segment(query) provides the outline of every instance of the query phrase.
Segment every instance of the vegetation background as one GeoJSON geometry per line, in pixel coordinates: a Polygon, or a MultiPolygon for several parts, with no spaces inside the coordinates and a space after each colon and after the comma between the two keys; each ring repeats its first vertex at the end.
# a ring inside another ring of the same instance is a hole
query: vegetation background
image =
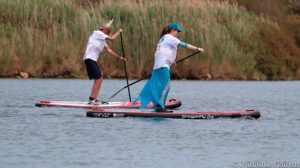
{"type": "MultiPolygon", "coordinates": [[[[85,68],[82,59],[90,32],[110,19],[114,19],[113,32],[121,27],[125,29],[123,36],[125,44],[125,52],[128,59],[127,66],[130,78],[138,78],[151,73],[156,45],[163,27],[173,21],[178,21],[184,30],[179,38],[183,41],[205,48],[206,52],[189,59],[172,69],[172,78],[179,79],[244,80],[300,80],[300,0],[294,0],[166,0],[162,1],[158,0],[0,0],[0,77],[13,77],[27,74],[31,77],[54,78],[86,78],[85,68]]],[[[124,78],[123,64],[107,54],[102,54],[99,62],[105,73],[105,78],[124,78]]],[[[112,49],[121,54],[120,39],[108,43],[112,49]]],[[[179,49],[177,59],[183,58],[193,52],[183,49],[179,49]]]]}

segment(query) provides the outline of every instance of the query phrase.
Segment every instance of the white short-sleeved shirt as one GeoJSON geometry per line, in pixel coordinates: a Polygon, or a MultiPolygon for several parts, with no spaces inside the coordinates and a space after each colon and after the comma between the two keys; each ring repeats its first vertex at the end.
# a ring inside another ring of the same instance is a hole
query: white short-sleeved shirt
{"type": "Polygon", "coordinates": [[[107,35],[101,31],[99,30],[95,30],[90,36],[88,41],[86,50],[84,55],[83,60],[90,59],[97,61],[99,57],[99,53],[103,51],[104,46],[107,46],[106,41],[105,39],[109,36],[107,35]]]}
{"type": "Polygon", "coordinates": [[[167,35],[162,36],[158,43],[157,48],[155,54],[155,56],[154,69],[158,69],[162,67],[167,67],[169,70],[171,66],[174,62],[175,62],[177,50],[177,47],[178,45],[181,41],[177,38],[169,34],[165,34],[167,35]]]}

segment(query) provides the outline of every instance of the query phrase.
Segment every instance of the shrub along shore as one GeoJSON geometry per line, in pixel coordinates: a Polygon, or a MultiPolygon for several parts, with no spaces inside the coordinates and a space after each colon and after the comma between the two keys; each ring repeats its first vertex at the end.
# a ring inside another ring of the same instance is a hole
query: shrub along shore
{"type": "MultiPolygon", "coordinates": [[[[110,19],[114,19],[112,33],[120,27],[124,28],[123,38],[126,56],[128,58],[127,69],[130,78],[139,78],[151,73],[156,45],[163,27],[173,21],[179,22],[184,31],[179,35],[181,40],[203,48],[207,51],[203,54],[199,54],[177,65],[171,72],[174,79],[201,79],[224,80],[300,80],[300,51],[297,41],[290,32],[297,32],[288,27],[284,27],[280,21],[272,16],[255,13],[233,1],[201,0],[170,0],[166,1],[152,0],[143,0],[139,1],[133,0],[46,0],[0,0],[0,77],[25,76],[43,78],[86,78],[85,68],[82,59],[90,32],[110,19]]],[[[99,61],[106,78],[125,78],[122,62],[106,54],[102,54],[99,61]]],[[[108,42],[109,46],[118,53],[121,54],[120,38],[112,42],[108,42]]],[[[299,14],[289,15],[291,25],[300,25],[299,14]]],[[[176,59],[181,59],[193,52],[179,48],[176,59]]]]}

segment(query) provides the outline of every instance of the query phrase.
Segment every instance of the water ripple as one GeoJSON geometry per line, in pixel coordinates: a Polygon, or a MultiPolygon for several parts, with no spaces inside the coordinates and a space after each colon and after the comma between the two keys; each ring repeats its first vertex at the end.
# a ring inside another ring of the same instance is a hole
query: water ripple
{"type": "MultiPolygon", "coordinates": [[[[155,167],[230,167],[238,162],[258,160],[276,161],[281,160],[299,163],[300,143],[299,139],[300,125],[300,82],[258,82],[172,81],[171,86],[170,97],[182,99],[183,105],[179,110],[190,111],[218,111],[252,109],[259,109],[262,115],[260,119],[241,118],[237,119],[189,120],[185,120],[150,118],[121,118],[101,119],[85,117],[85,109],[52,108],[40,108],[34,107],[35,101],[46,100],[68,100],[73,101],[86,100],[90,91],[91,81],[85,80],[23,80],[1,79],[0,86],[2,95],[0,103],[0,159],[1,167],[84,167],[125,167],[155,167]],[[8,88],[14,88],[13,92],[8,88]]],[[[126,84],[124,80],[105,80],[100,95],[104,98],[109,97],[114,91],[126,84]]],[[[144,82],[131,87],[133,98],[137,95],[144,82]]],[[[119,101],[127,101],[127,93],[122,93],[112,100],[119,101]]]]}

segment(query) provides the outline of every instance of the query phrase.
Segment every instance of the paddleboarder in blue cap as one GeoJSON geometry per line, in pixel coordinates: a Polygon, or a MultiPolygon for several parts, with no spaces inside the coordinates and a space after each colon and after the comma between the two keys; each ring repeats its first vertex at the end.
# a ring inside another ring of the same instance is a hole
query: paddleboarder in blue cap
{"type": "Polygon", "coordinates": [[[196,51],[204,52],[203,48],[196,47],[190,44],[183,42],[181,42],[178,38],[179,33],[182,32],[182,29],[178,23],[172,21],[168,26],[164,27],[158,43],[157,48],[155,53],[155,57],[154,66],[151,77],[147,82],[138,97],[134,102],[134,103],[141,99],[141,109],[143,109],[152,101],[154,108],[156,112],[168,112],[165,108],[165,104],[170,88],[170,68],[173,63],[175,63],[177,50],[178,46],[196,51]]]}

